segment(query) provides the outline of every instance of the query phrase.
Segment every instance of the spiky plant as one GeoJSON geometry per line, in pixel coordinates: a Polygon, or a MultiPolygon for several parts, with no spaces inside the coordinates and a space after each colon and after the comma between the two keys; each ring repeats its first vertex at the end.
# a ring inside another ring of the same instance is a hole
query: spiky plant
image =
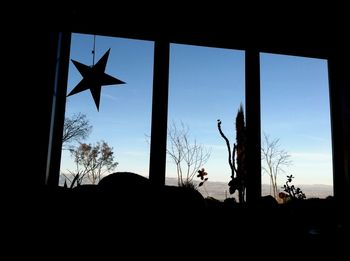
{"type": "Polygon", "coordinates": [[[233,194],[238,189],[238,194],[239,202],[241,203],[245,202],[246,178],[246,128],[245,124],[243,108],[242,104],[241,104],[236,117],[236,141],[233,145],[232,154],[230,143],[228,139],[222,131],[221,126],[221,122],[219,119],[217,124],[220,135],[222,136],[226,143],[228,151],[228,161],[231,171],[231,179],[229,183],[228,182],[230,194],[233,194]]]}

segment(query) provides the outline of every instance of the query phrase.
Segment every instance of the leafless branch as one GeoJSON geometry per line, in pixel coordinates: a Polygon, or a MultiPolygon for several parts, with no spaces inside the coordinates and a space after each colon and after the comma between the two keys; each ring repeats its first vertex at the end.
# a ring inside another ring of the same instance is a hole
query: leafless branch
{"type": "Polygon", "coordinates": [[[169,142],[167,152],[172,159],[176,166],[177,172],[178,181],[178,185],[183,185],[186,183],[190,183],[193,179],[198,170],[207,162],[210,156],[210,151],[206,150],[202,145],[198,144],[196,140],[190,141],[189,128],[183,122],[178,126],[173,121],[168,130],[168,138],[169,142]]]}
{"type": "Polygon", "coordinates": [[[76,142],[80,142],[88,137],[92,129],[92,127],[87,119],[85,114],[79,113],[78,113],[69,118],[69,117],[65,118],[64,125],[62,140],[62,145],[64,149],[67,149],[67,145],[75,141],[76,142]]]}
{"type": "Polygon", "coordinates": [[[273,190],[274,197],[276,198],[278,193],[277,184],[277,180],[278,174],[285,171],[284,168],[289,166],[292,164],[291,157],[287,152],[279,148],[279,139],[275,139],[271,140],[269,136],[264,132],[263,143],[261,148],[262,168],[263,172],[269,175],[271,183],[273,190]]]}

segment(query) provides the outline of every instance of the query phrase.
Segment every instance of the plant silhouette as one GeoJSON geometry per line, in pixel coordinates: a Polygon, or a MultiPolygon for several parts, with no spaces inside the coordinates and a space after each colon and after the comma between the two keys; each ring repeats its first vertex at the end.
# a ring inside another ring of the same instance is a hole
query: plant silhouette
{"type": "Polygon", "coordinates": [[[245,155],[246,151],[246,128],[245,124],[243,108],[242,104],[241,104],[236,117],[236,142],[233,146],[232,153],[230,143],[228,139],[222,131],[221,126],[221,120],[217,120],[217,124],[219,132],[222,137],[225,141],[227,146],[228,152],[228,162],[231,169],[231,179],[229,183],[228,182],[230,194],[233,194],[238,189],[238,194],[239,202],[241,203],[245,202],[246,176],[246,159],[245,155]]]}
{"type": "Polygon", "coordinates": [[[291,183],[293,178],[295,178],[291,175],[290,174],[287,178],[286,184],[282,187],[287,194],[288,192],[288,197],[289,195],[290,199],[296,199],[301,200],[306,199],[306,197],[305,195],[299,187],[295,188],[295,186],[293,185],[290,186],[290,182],[291,183]]]}

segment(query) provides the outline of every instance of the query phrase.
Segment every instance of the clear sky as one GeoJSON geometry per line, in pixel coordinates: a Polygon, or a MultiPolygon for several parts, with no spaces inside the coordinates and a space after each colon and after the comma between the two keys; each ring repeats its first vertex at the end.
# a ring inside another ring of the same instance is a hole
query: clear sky
{"type": "MultiPolygon", "coordinates": [[[[286,170],[295,176],[295,184],[332,184],[331,149],[327,66],[326,60],[268,54],[261,54],[261,104],[262,130],[273,138],[279,138],[281,147],[292,155],[293,165],[286,170]]],[[[235,131],[234,127],[235,117],[240,103],[244,104],[244,51],[172,44],[170,62],[169,95],[169,109],[168,116],[169,122],[184,123],[190,128],[190,137],[211,151],[211,156],[205,167],[211,180],[228,182],[230,178],[230,169],[227,162],[227,151],[226,146],[217,129],[217,119],[221,119],[223,131],[233,144],[235,140],[235,131]]],[[[149,144],[147,136],[150,136],[154,42],[96,36],[96,63],[110,47],[110,53],[105,72],[127,83],[102,87],[100,109],[98,113],[89,90],[67,97],[66,116],[79,112],[86,114],[94,128],[86,142],[91,144],[104,139],[113,147],[118,164],[117,171],[129,171],[148,176],[149,162],[149,144]]],[[[93,35],[72,34],[71,59],[91,66],[92,60],[93,35]]],[[[82,78],[72,63],[70,63],[67,92],[71,91],[82,78]]],[[[72,167],[72,159],[68,152],[63,152],[61,167],[63,172],[72,167]]],[[[176,177],[174,165],[167,157],[167,176],[176,177]]],[[[263,183],[269,183],[267,177],[263,174],[263,183]]],[[[281,175],[281,182],[285,182],[285,175],[281,175]]]]}

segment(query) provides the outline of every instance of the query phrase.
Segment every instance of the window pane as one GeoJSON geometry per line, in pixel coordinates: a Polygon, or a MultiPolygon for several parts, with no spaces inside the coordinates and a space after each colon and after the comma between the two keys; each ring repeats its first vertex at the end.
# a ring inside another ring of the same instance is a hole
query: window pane
{"type": "MultiPolygon", "coordinates": [[[[151,103],[153,71],[153,42],[110,37],[96,36],[95,49],[95,65],[110,47],[110,52],[105,69],[105,73],[125,82],[125,84],[102,86],[101,93],[99,111],[97,109],[89,89],[67,97],[66,108],[66,117],[72,118],[79,113],[83,114],[92,126],[92,131],[86,139],[81,141],[93,145],[102,140],[106,141],[109,146],[113,148],[114,158],[118,163],[117,168],[113,171],[129,171],[148,176],[149,160],[149,143],[146,135],[150,135],[151,113],[151,103]]],[[[93,62],[92,52],[94,40],[93,35],[73,34],[72,38],[70,58],[83,64],[90,66],[93,62]]],[[[61,172],[69,176],[70,172],[76,173],[76,166],[70,152],[66,148],[79,146],[78,142],[64,144],[62,153],[61,166],[61,172]]],[[[67,94],[71,92],[83,78],[75,66],[70,61],[67,94]]],[[[60,184],[64,183],[65,177],[61,175],[60,184]]]]}
{"type": "MultiPolygon", "coordinates": [[[[244,109],[244,52],[233,50],[185,45],[171,44],[169,92],[169,108],[168,121],[169,131],[175,125],[178,131],[188,130],[188,141],[190,145],[194,146],[194,141],[206,151],[210,151],[210,156],[207,162],[190,169],[189,175],[194,172],[193,180],[197,185],[200,180],[196,175],[199,168],[205,168],[209,178],[205,188],[200,187],[200,191],[205,197],[210,196],[221,200],[229,196],[227,185],[231,178],[231,170],[227,161],[228,155],[226,144],[220,135],[217,126],[217,120],[220,119],[222,123],[222,130],[230,140],[232,147],[235,140],[235,118],[239,107],[242,102],[244,109]]],[[[166,170],[167,178],[167,184],[177,185],[177,169],[173,158],[167,153],[167,166],[166,170]]],[[[182,177],[186,182],[187,174],[186,161],[182,161],[182,177]]],[[[167,147],[170,151],[172,143],[168,136],[167,147]]]]}
{"type": "MultiPolygon", "coordinates": [[[[299,187],[305,193],[307,198],[316,197],[326,197],[333,194],[331,147],[331,134],[327,64],[326,60],[282,55],[266,54],[261,54],[261,97],[262,143],[265,135],[269,136],[270,144],[273,140],[278,139],[279,149],[289,153],[292,164],[288,166],[282,166],[285,172],[280,171],[277,176],[277,191],[283,191],[282,187],[287,180],[287,174],[295,177],[290,184],[299,187]]],[[[262,170],[262,188],[263,194],[274,194],[269,187],[271,183],[270,176],[262,170]]],[[[266,161],[262,160],[263,167],[267,167],[266,161]]]]}

